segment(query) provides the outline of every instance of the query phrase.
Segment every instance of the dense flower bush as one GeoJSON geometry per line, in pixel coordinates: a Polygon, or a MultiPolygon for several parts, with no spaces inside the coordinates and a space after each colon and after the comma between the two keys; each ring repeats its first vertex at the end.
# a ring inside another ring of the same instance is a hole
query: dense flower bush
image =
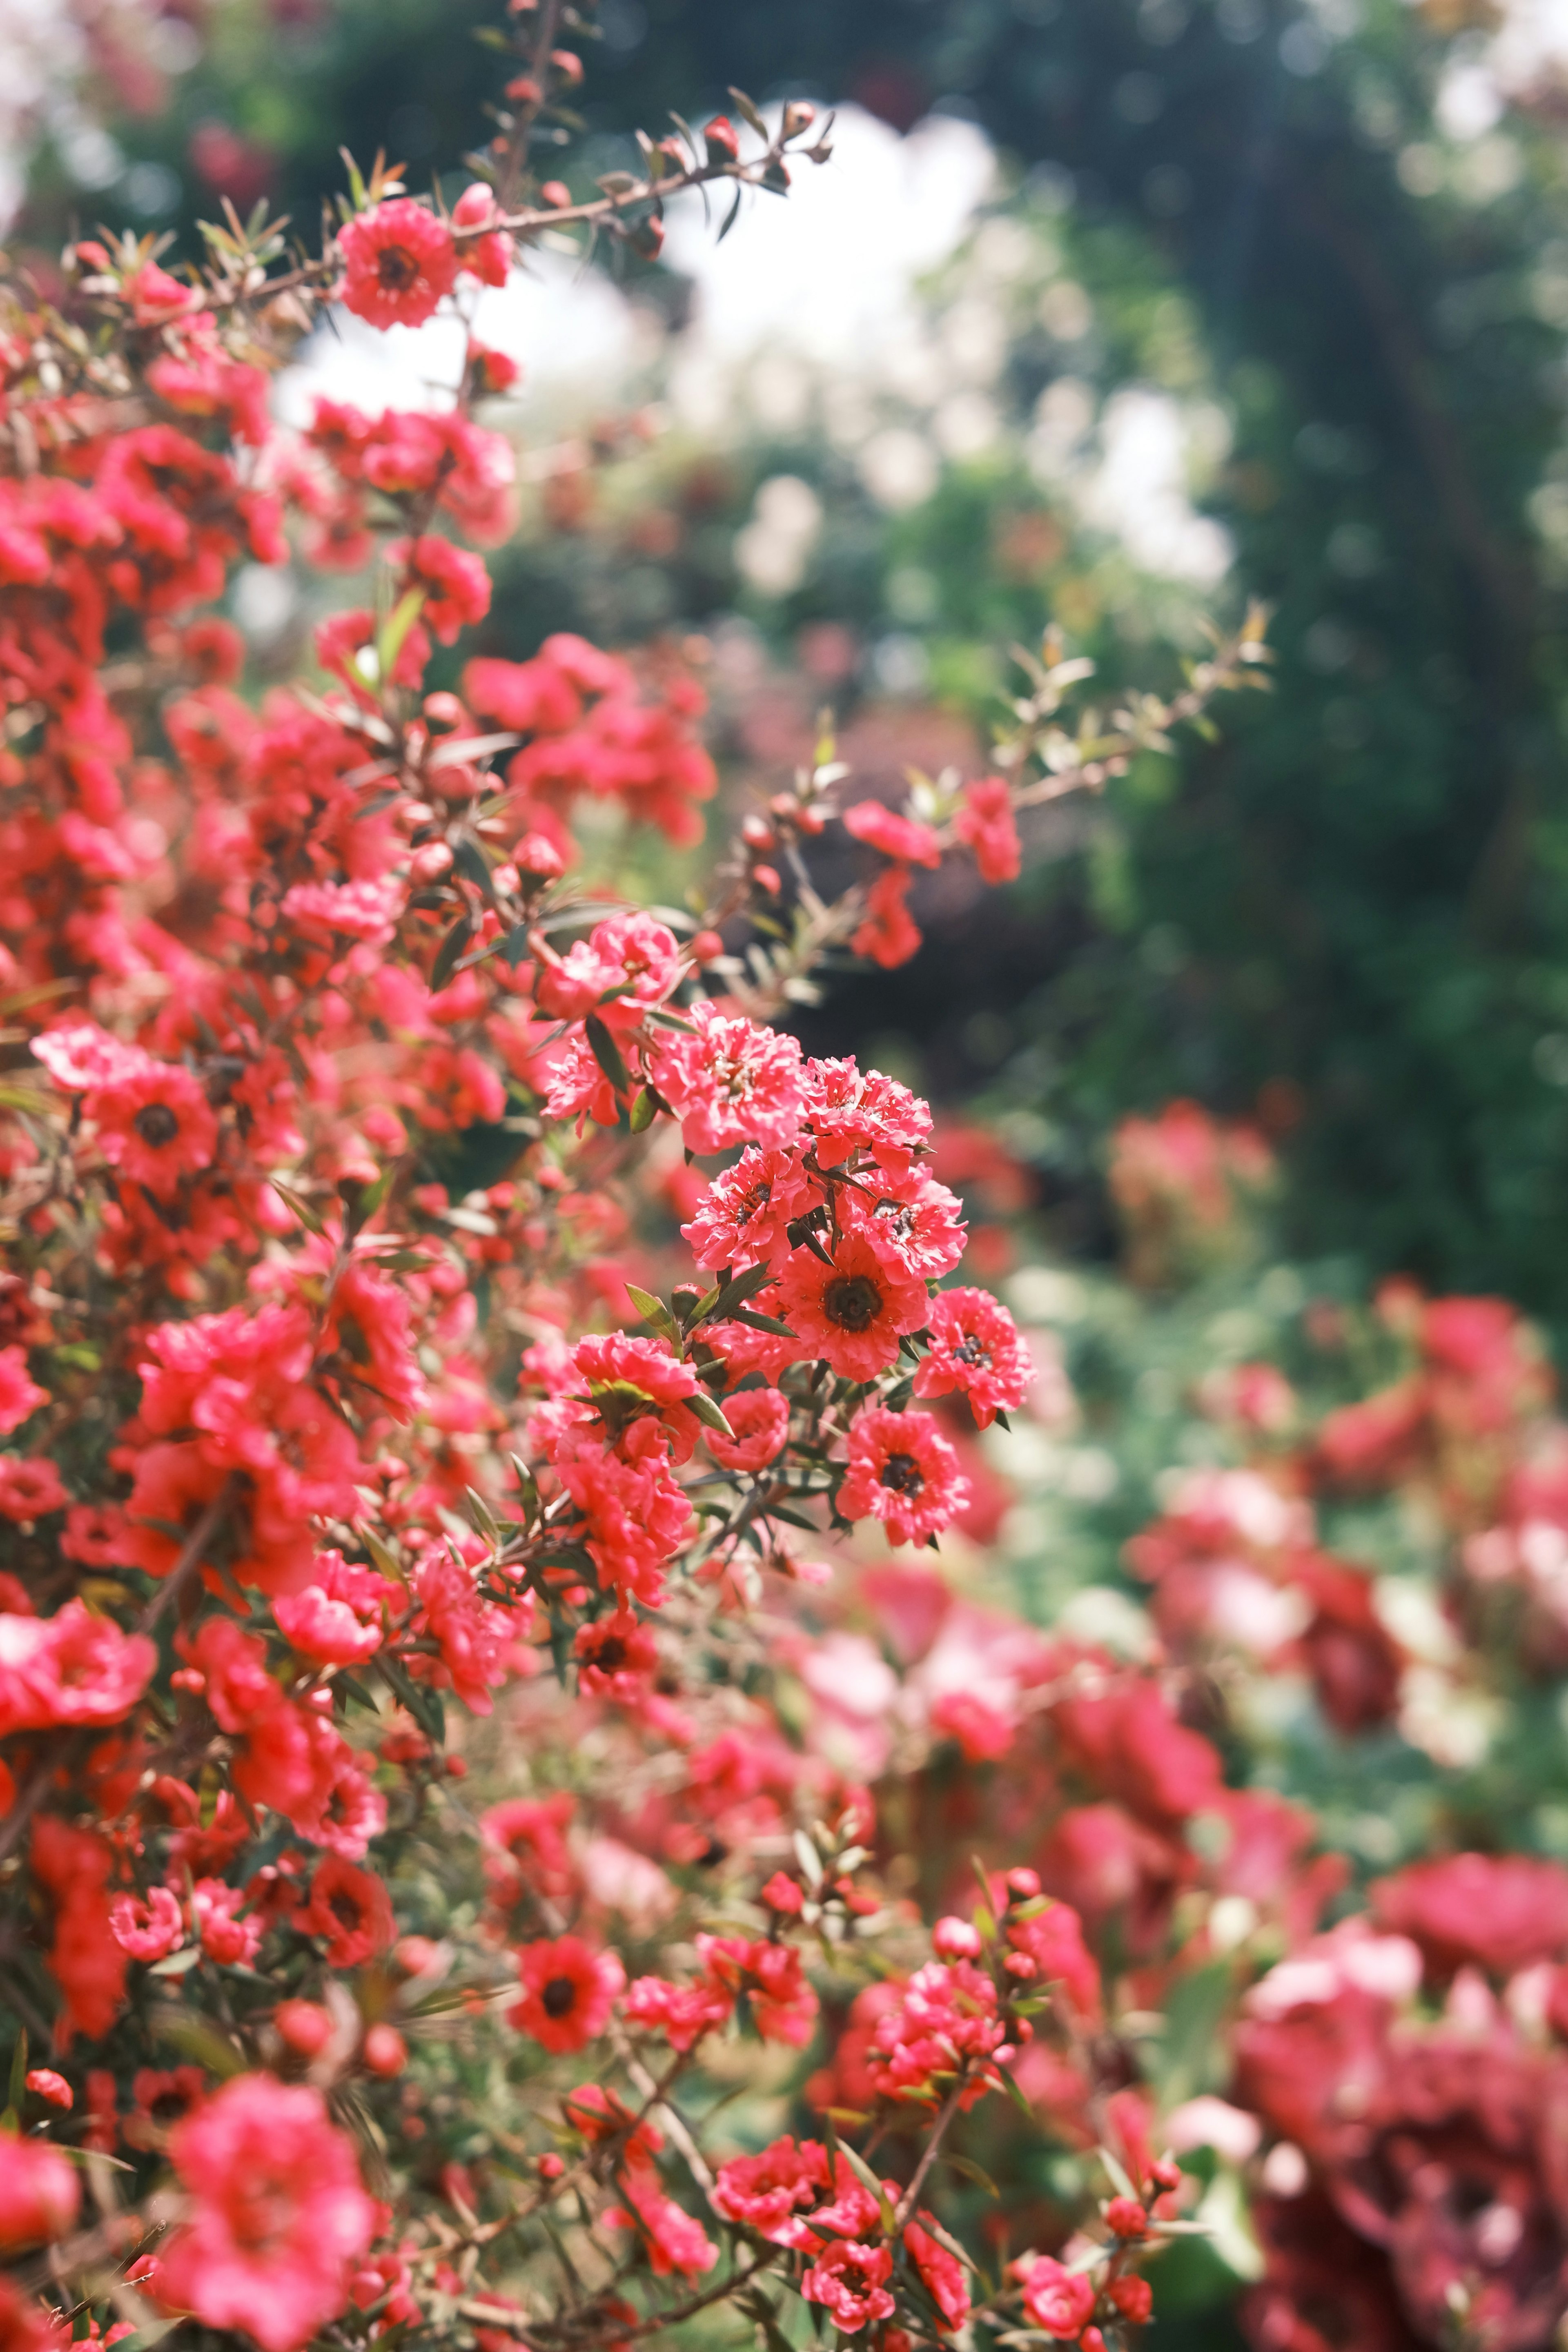
{"type": "MultiPolygon", "coordinates": [[[[19,2348],[193,2326],[289,2352],[316,2337],[625,2345],[727,2300],[776,2345],[809,2309],[893,2352],[981,2316],[1013,2337],[1104,2341],[1149,2315],[1143,2257],[1195,2224],[1119,2042],[1079,1913],[1000,1853],[921,1905],[920,1741],[992,1759],[1029,1713],[1155,1843],[1193,1803],[1224,1805],[1210,1749],[1176,1722],[1159,1687],[1008,1628],[1007,1688],[932,1686],[899,1792],[875,1752],[842,1758],[795,1694],[840,1708],[846,1656],[823,1545],[876,1521],[893,1548],[932,1544],[972,1503],[965,1427],[1007,1426],[1033,1370],[1005,1309],[952,1275],[965,1248],[959,1201],[933,1171],[931,1112],[906,1087],[764,1025],[833,947],[895,962],[912,950],[907,877],[958,845],[992,878],[1017,868],[1016,807],[1099,784],[1261,658],[1251,624],[1172,701],[1063,719],[1084,667],[1047,646],[987,777],[843,813],[877,863],[868,883],[825,902],[805,862],[844,781],[829,748],[741,833],[687,913],[595,901],[574,877],[574,803],[596,794],[689,843],[713,783],[693,684],[564,635],[431,686],[431,662],[488,609],[483,545],[505,534],[512,451],[474,412],[505,370],[472,343],[448,409],[373,417],[323,401],[298,439],[272,427],[267,370],[332,299],[379,326],[416,322],[510,268],[515,247],[577,226],[654,252],[669,193],[718,181],[774,189],[827,145],[802,104],[769,137],[753,109],[647,147],[648,174],[574,206],[529,161],[582,70],[553,7],[522,33],[483,173],[450,210],[357,170],[318,256],[233,215],[179,275],[147,244],[75,243],[58,310],[19,279],[5,292],[0,516],[5,1268],[0,1286],[0,1723],[10,2092],[0,2136],[4,2335],[19,2348]],[[981,2260],[949,2221],[973,2113],[1038,2103],[1101,2169],[981,2260]],[[237,632],[213,611],[236,564],[280,562],[291,546],[322,570],[372,568],[372,600],[321,624],[318,679],[247,700],[237,632]],[[779,2063],[808,2072],[814,2126],[778,2110],[779,2063]],[[749,2116],[721,2117],[724,2080],[755,2090],[749,2116]]],[[[942,1588],[894,1570],[885,1605],[931,1618],[942,1588]]],[[[1038,1843],[1016,1802],[981,1844],[1038,1843]]]]}

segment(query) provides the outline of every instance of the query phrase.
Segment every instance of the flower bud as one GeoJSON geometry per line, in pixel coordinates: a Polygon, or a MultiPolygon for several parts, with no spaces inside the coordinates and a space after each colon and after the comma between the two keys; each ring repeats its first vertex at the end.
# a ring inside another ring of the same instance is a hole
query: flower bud
{"type": "Polygon", "coordinates": [[[758,864],[753,869],[752,878],[756,885],[772,896],[778,896],[782,889],[781,878],[775,868],[766,864],[758,864]]]}
{"type": "Polygon", "coordinates": [[[784,1916],[799,1916],[804,1905],[804,1893],[798,1884],[781,1872],[776,1872],[760,1890],[760,1899],[772,1910],[784,1916]]]}
{"type": "Polygon", "coordinates": [[[626,234],[628,244],[640,257],[649,260],[656,259],[661,252],[665,236],[664,222],[657,215],[651,215],[627,228],[626,234]]]}
{"type": "Polygon", "coordinates": [[[437,879],[449,870],[453,862],[453,852],[446,842],[432,842],[423,845],[413,853],[410,862],[411,875],[418,884],[426,885],[437,879]]]}
{"type": "Polygon", "coordinates": [[[369,2072],[384,2079],[393,2078],[402,2072],[406,2063],[407,2051],[403,2036],[392,2025],[378,2021],[366,2031],[362,2048],[363,2062],[369,2072]]]}
{"type": "Polygon", "coordinates": [[[1006,1872],[1005,1882],[1010,1895],[1020,1901],[1028,1901],[1038,1895],[1041,1890],[1040,1881],[1037,1873],[1028,1867],[1019,1866],[1006,1872]]]}
{"type": "Polygon", "coordinates": [[[553,2181],[562,2178],[565,2170],[564,2161],[558,2153],[549,2152],[541,2156],[538,2160],[537,2168],[540,2178],[547,2181],[553,2181]]]}
{"type": "Polygon", "coordinates": [[[932,1947],[940,1958],[949,1960],[977,1959],[983,1949],[982,1937],[973,1925],[954,1916],[948,1916],[938,1921],[932,1932],[932,1947]]]}
{"type": "Polygon", "coordinates": [[[1147,2234],[1148,2223],[1146,2212],[1138,2200],[1130,2197],[1120,2196],[1110,2200],[1103,2210],[1107,2226],[1114,2235],[1129,2240],[1142,2238],[1147,2234]]]}
{"type": "Polygon", "coordinates": [[[393,1957],[398,1968],[406,1975],[413,1976],[424,1974],[435,1965],[440,1957],[440,1946],[429,1938],[416,1935],[406,1935],[400,1938],[394,1948],[393,1957]]]}
{"type": "Polygon", "coordinates": [[[536,106],[542,102],[543,92],[540,83],[531,76],[518,76],[505,85],[505,96],[511,103],[521,106],[536,106]]]}
{"type": "Polygon", "coordinates": [[[775,845],[776,837],[773,828],[761,815],[750,814],[743,820],[741,829],[742,837],[750,847],[760,850],[772,849],[775,845]]]}
{"type": "Polygon", "coordinates": [[[568,85],[574,88],[583,81],[584,70],[581,58],[575,53],[565,49],[556,49],[550,52],[550,64],[568,85]]]}
{"type": "Polygon", "coordinates": [[[565,184],[556,180],[544,183],[539,191],[540,202],[552,209],[564,209],[570,207],[572,201],[571,191],[565,184]]]}
{"type": "Polygon", "coordinates": [[[707,160],[710,164],[737,162],[739,154],[738,134],[733,124],[727,117],[718,116],[706,126],[704,132],[707,160]]]}
{"type": "Polygon", "coordinates": [[[689,953],[692,961],[700,967],[710,963],[724,953],[724,944],[721,935],[715,930],[704,929],[694,934],[689,944],[689,953]]]}
{"type": "Polygon", "coordinates": [[[291,1999],[279,2003],[273,2013],[272,2022],[285,2046],[297,2056],[308,2059],[317,2056],[331,2037],[333,2027],[330,2013],[322,2005],[302,1999],[291,1999]]]}
{"type": "Polygon", "coordinates": [[[25,2078],[26,2089],[52,2105],[68,2111],[74,2105],[74,2095],[68,2083],[56,2070],[37,2067],[27,2072],[25,2078]]]}
{"type": "Polygon", "coordinates": [[[488,184],[481,181],[472,183],[458,198],[452,210],[453,223],[461,227],[475,227],[488,225],[496,216],[497,205],[494,191],[488,184]]]}
{"type": "Polygon", "coordinates": [[[797,100],[787,103],[783,111],[782,134],[785,140],[793,138],[810,127],[816,119],[816,109],[811,102],[797,100]]]}

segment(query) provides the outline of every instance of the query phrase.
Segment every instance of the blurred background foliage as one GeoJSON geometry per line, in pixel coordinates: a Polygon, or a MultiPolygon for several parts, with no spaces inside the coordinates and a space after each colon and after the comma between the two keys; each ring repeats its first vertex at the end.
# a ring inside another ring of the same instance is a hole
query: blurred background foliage
{"type": "MultiPolygon", "coordinates": [[[[1559,1324],[1568,1314],[1568,815],[1562,624],[1568,573],[1568,89],[1521,19],[1464,0],[603,0],[568,177],[587,184],[670,106],[699,121],[739,83],[762,101],[803,92],[930,142],[934,130],[994,149],[965,222],[921,278],[919,333],[848,365],[800,338],[764,364],[692,336],[694,224],[626,288],[635,331],[590,405],[539,394],[522,530],[504,559],[489,643],[513,656],[563,625],[621,642],[703,631],[731,787],[742,792],[805,753],[815,707],[829,703],[874,789],[895,792],[903,765],[974,761],[1005,677],[1004,649],[1055,619],[1114,683],[1253,593],[1273,604],[1279,690],[1225,715],[1216,740],[1141,764],[1096,809],[1055,819],[1029,875],[1003,900],[938,895],[921,909],[929,946],[899,973],[849,975],[802,1025],[815,1049],[874,1051],[949,1100],[979,1099],[1040,1172],[1057,1237],[1092,1253],[1110,1245],[1100,1161],[1114,1118],[1180,1093],[1261,1118],[1288,1158],[1287,1242],[1453,1288],[1500,1288],[1559,1324]]],[[[450,188],[503,65],[479,38],[489,0],[102,0],[13,100],[31,160],[12,234],[41,268],[74,224],[188,230],[222,194],[289,210],[305,234],[342,145],[367,158],[381,142],[450,188]]],[[[287,614],[258,591],[247,625],[287,646],[287,614]]],[[[841,246],[879,236],[844,192],[841,246]]]]}

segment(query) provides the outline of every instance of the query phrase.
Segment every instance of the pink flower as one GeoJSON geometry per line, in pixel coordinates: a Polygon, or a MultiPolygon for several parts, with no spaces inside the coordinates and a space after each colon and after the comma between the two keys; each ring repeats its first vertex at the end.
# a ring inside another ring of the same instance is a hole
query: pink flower
{"type": "Polygon", "coordinates": [[[743,1142],[776,1147],[789,1143],[799,1127],[803,1109],[800,1046],[794,1037],[754,1024],[749,1017],[702,999],[689,1008],[692,1033],[660,1030],[652,1060],[652,1080],[681,1122],[685,1148],[698,1154],[719,1152],[743,1142]]]}
{"type": "Polygon", "coordinates": [[[775,1389],[738,1391],[725,1399],[723,1409],[734,1436],[729,1440],[714,1430],[704,1433],[708,1449],[715,1462],[736,1475],[757,1475],[780,1455],[787,1440],[790,1414],[789,1401],[775,1389]]]}
{"type": "Polygon", "coordinates": [[[12,2131],[0,2131],[0,2246],[7,2249],[42,2243],[64,2235],[75,2222],[79,2204],[79,2177],[67,2158],[44,2140],[19,2137],[12,2131]]]}
{"type": "Polygon", "coordinates": [[[192,2203],[188,2219],[162,2249],[155,2292],[168,2309],[190,2312],[207,2327],[237,2330],[253,2337],[268,2352],[294,2352],[348,2305],[351,2270],[367,2252],[376,2231],[377,2209],[363,2189],[352,2142],[331,2123],[319,2092],[252,2074],[230,2080],[172,2132],[168,2153],[192,2203]]]}
{"type": "Polygon", "coordinates": [[[35,2068],[28,2071],[25,2076],[26,2088],[49,2105],[68,2112],[74,2105],[74,2094],[69,2084],[57,2071],[47,2068],[35,2068]]]}
{"type": "Polygon", "coordinates": [[[891,2273],[892,2255],[887,2245],[875,2246],[851,2240],[824,2249],[802,2276],[800,2291],[806,2300],[826,2305],[841,2333],[857,2333],[869,2323],[890,2317],[896,2302],[885,2284],[891,2273]]]}
{"type": "Polygon", "coordinates": [[[625,1971],[615,1953],[595,1949],[574,1936],[539,1940],[521,1948],[515,1956],[524,1996],[505,2012],[509,2022],[556,2054],[579,2050],[604,2031],[626,1983],[625,1971]]]}
{"type": "Polygon", "coordinates": [[[458,260],[450,232],[414,200],[398,197],[359,215],[339,233],[339,246],[346,267],[342,297],[348,309],[382,330],[396,323],[416,326],[430,317],[455,282],[458,260]]]}
{"type": "Polygon", "coordinates": [[[300,1654],[320,1664],[344,1667],[364,1661],[380,1648],[384,1636],[384,1611],[392,1589],[386,1580],[363,1565],[346,1562],[340,1552],[330,1549],[320,1554],[316,1565],[320,1580],[295,1594],[277,1596],[272,1612],[281,1632],[300,1654]]]}
{"type": "Polygon", "coordinates": [[[146,1635],[122,1633],[110,1619],[94,1615],[81,1600],[71,1600],[51,1618],[0,1614],[0,1736],[60,1725],[106,1726],[121,1721],[132,1711],[149,1683],[157,1661],[156,1646],[146,1635]]]}
{"type": "Polygon", "coordinates": [[[973,849],[981,877],[987,884],[997,885],[1016,880],[1021,869],[1021,846],[1011,803],[1010,788],[1005,779],[994,777],[973,781],[965,787],[963,803],[953,818],[954,834],[973,849]]]}
{"type": "Polygon", "coordinates": [[[110,1909],[110,1927],[116,1940],[132,1958],[149,1962],[164,1958],[183,1942],[184,1926],[180,1906],[174,1895],[166,1887],[153,1886],[144,1902],[128,1894],[116,1897],[110,1909]]]}
{"type": "Polygon", "coordinates": [[[930,1300],[923,1282],[911,1277],[874,1228],[852,1227],[844,1233],[827,1262],[805,1247],[797,1251],[781,1274],[776,1291],[778,1314],[800,1338],[800,1354],[824,1359],[837,1375],[856,1381],[869,1381],[897,1360],[900,1335],[919,1328],[926,1320],[930,1300]]]}
{"type": "Polygon", "coordinates": [[[1031,2323],[1050,2336],[1065,2338],[1077,2337],[1091,2317],[1097,2298],[1093,2283],[1085,2273],[1070,2272],[1054,2258],[1035,2254],[1021,2257],[1012,2267],[1024,2283],[1024,2310],[1031,2323]]]}
{"type": "MultiPolygon", "coordinates": [[[[904,2244],[925,2287],[931,2296],[946,2326],[959,2328],[967,2318],[971,2301],[966,2276],[960,2262],[921,2222],[910,2221],[905,2226],[904,2244]]],[[[932,2217],[926,2213],[923,2221],[930,2221],[932,2217]]]]}
{"type": "Polygon", "coordinates": [[[698,1206],[692,1221],[680,1228],[700,1267],[713,1273],[728,1265],[739,1270],[766,1260],[778,1265],[790,1252],[786,1225],[818,1206],[821,1197],[799,1167],[799,1149],[765,1149],[753,1145],[747,1148],[734,1165],[715,1178],[698,1206]]]}
{"type": "Polygon", "coordinates": [[[958,1391],[967,1397],[977,1426],[989,1427],[999,1412],[1018,1408],[1033,1376],[1033,1364],[1008,1311],[982,1289],[957,1287],[938,1293],[931,1302],[929,1325],[931,1344],[915,1376],[914,1393],[923,1398],[958,1391]]]}
{"type": "Polygon", "coordinates": [[[851,1520],[871,1516],[882,1520],[890,1544],[920,1543],[948,1527],[969,1498],[969,1484],[959,1470],[957,1454],[931,1415],[910,1410],[900,1413],[880,1406],[868,1406],[857,1415],[849,1434],[848,1470],[837,1500],[841,1514],[851,1520]]]}
{"type": "Polygon", "coordinates": [[[720,2168],[710,2202],[724,2220],[753,2229],[778,2245],[816,2247],[816,2243],[801,2216],[816,2203],[830,2181],[826,2149],[816,2142],[804,2141],[798,2146],[786,2135],[755,2156],[736,2158],[720,2168]]]}
{"type": "Polygon", "coordinates": [[[47,1400],[47,1392],[28,1377],[26,1349],[18,1345],[0,1349],[0,1434],[9,1434],[47,1400]]]}

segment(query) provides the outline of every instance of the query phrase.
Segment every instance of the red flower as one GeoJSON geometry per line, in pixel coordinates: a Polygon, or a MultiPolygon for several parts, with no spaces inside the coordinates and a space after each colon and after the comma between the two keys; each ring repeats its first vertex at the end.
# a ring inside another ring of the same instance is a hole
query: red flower
{"type": "Polygon", "coordinates": [[[882,1521],[890,1544],[921,1543],[949,1526],[969,1499],[969,1483],[960,1472],[957,1454],[930,1414],[913,1411],[897,1412],[881,1406],[868,1406],[858,1415],[850,1429],[847,1474],[838,1496],[838,1510],[849,1520],[873,1516],[882,1521]]]}
{"type": "Polygon", "coordinates": [[[379,1878],[331,1853],[319,1863],[310,1886],[309,1902],[294,1913],[294,1924],[300,1932],[326,1937],[326,1963],[334,1969],[357,1967],[390,1947],[396,1928],[388,1892],[379,1878]]]}
{"type": "Polygon", "coordinates": [[[737,1392],[725,1399],[723,1409],[734,1436],[732,1441],[713,1431],[704,1433],[708,1448],[715,1462],[735,1474],[758,1474],[780,1455],[787,1441],[790,1413],[789,1401],[777,1390],[768,1388],[737,1392]]]}
{"type": "Polygon", "coordinates": [[[833,1372],[854,1381],[869,1381],[898,1359],[900,1336],[918,1328],[926,1321],[930,1302],[924,1283],[912,1277],[872,1228],[853,1227],[843,1234],[829,1263],[804,1247],[795,1253],[779,1278],[776,1294],[780,1313],[803,1343],[800,1352],[825,1360],[833,1372]]]}
{"type": "Polygon", "coordinates": [[[1465,1853],[1434,1862],[1417,1864],[1373,1885],[1372,1908],[1384,1929],[1411,1937],[1437,1973],[1447,1978],[1467,1963],[1507,1978],[1542,1959],[1562,1958],[1568,1949],[1568,1871],[1557,1863],[1518,1855],[1494,1856],[1465,1853]]]}
{"type": "Polygon", "coordinates": [[[908,910],[907,897],[911,877],[909,866],[895,863],[882,868],[867,893],[865,918],[850,940],[851,950],[886,969],[897,968],[910,960],[921,946],[923,936],[908,910]]]}
{"type": "Polygon", "coordinates": [[[506,2011],[508,2021],[557,2054],[579,2050],[603,2032],[626,1980],[616,1955],[592,1948],[574,1936],[539,1940],[521,1948],[515,1956],[524,1996],[506,2011]]]}
{"type": "Polygon", "coordinates": [[[91,1090],[85,1099],[86,1115],[96,1122],[100,1150],[130,1182],[143,1185],[162,1200],[174,1199],[182,1179],[211,1165],[217,1138],[216,1121],[198,1080],[185,1068],[139,1055],[136,1066],[110,1086],[91,1090]]]}
{"type": "Polygon", "coordinates": [[[659,1654],[652,1632],[630,1610],[621,1607],[606,1616],[580,1628],[574,1641],[574,1654],[578,1663],[579,1688],[591,1695],[633,1703],[643,1695],[657,1666],[659,1654]]]}
{"type": "Polygon", "coordinates": [[[1044,2333],[1064,2338],[1077,2337],[1092,2315],[1097,2293],[1090,2279],[1083,2273],[1071,2272],[1053,2258],[1031,2254],[1021,2258],[1012,2268],[1023,2280],[1025,2314],[1044,2333]]]}
{"type": "Polygon", "coordinates": [[[953,818],[954,834],[973,849],[981,877],[987,884],[997,885],[1016,880],[1021,869],[1021,846],[1011,803],[1010,789],[1005,779],[994,777],[974,781],[965,787],[963,803],[953,818]]]}
{"type": "Polygon", "coordinates": [[[900,863],[935,868],[941,864],[941,845],[937,835],[930,825],[896,813],[879,802],[869,800],[852,804],[843,814],[844,828],[855,837],[900,863]]]}
{"type": "MultiPolygon", "coordinates": [[[[505,286],[509,275],[511,257],[510,238],[505,232],[491,229],[480,236],[465,238],[458,249],[458,267],[493,287],[505,286]]],[[[453,226],[462,229],[487,228],[500,215],[493,189],[478,181],[465,190],[452,210],[453,226]]],[[[502,355],[487,353],[486,358],[500,359],[502,355]]],[[[505,383],[493,388],[505,389],[505,383]]]]}
{"type": "Polygon", "coordinates": [[[346,267],[342,297],[348,309],[382,330],[396,323],[416,326],[430,317],[455,282],[458,258],[449,230],[410,198],[387,201],[356,216],[340,232],[339,246],[346,267]]]}
{"type": "Polygon", "coordinates": [[[824,2249],[802,2276],[800,2291],[806,2300],[826,2305],[841,2333],[857,2333],[868,2323],[891,2317],[896,2306],[885,2283],[891,2274],[892,2256],[889,2247],[848,2241],[824,2249]]]}
{"type": "Polygon", "coordinates": [[[176,2127],[169,2142],[172,2162],[194,2205],[189,2219],[162,2248],[155,2291],[167,2308],[190,2312],[208,2328],[237,2330],[255,2338],[268,2352],[294,2352],[347,2306],[351,2269],[371,2246],[378,2210],[363,2190],[352,2143],[330,2120],[319,2092],[304,2086],[288,2087],[265,2075],[249,2074],[232,2079],[176,2127]]]}
{"type": "Polygon", "coordinates": [[[718,2249],[709,2241],[700,2223],[661,2191],[652,2170],[633,2169],[623,2174],[620,2184],[633,2212],[613,2210],[605,2219],[640,2227],[655,2275],[668,2275],[677,2271],[689,2279],[712,2268],[718,2260],[718,2249]]]}
{"type": "MultiPolygon", "coordinates": [[[[923,2284],[936,2304],[946,2326],[960,2327],[968,2316],[971,2300],[964,2271],[958,2260],[934,2235],[919,2222],[910,2221],[904,2230],[904,2244],[923,2284]]],[[[928,2213],[923,2218],[928,2222],[933,2218],[928,2213]]]]}
{"type": "Polygon", "coordinates": [[[427,534],[413,539],[390,541],[385,551],[387,561],[402,572],[405,586],[424,592],[419,617],[441,645],[453,646],[462,629],[479,623],[490,609],[491,583],[483,560],[444,539],[427,534]]]}
{"type": "Polygon", "coordinates": [[[1034,1374],[1032,1362],[1008,1311],[982,1289],[960,1286],[938,1293],[931,1302],[929,1321],[931,1344],[917,1372],[913,1390],[921,1398],[958,1391],[967,1396],[977,1426],[988,1427],[999,1412],[1017,1409],[1034,1374]]]}

